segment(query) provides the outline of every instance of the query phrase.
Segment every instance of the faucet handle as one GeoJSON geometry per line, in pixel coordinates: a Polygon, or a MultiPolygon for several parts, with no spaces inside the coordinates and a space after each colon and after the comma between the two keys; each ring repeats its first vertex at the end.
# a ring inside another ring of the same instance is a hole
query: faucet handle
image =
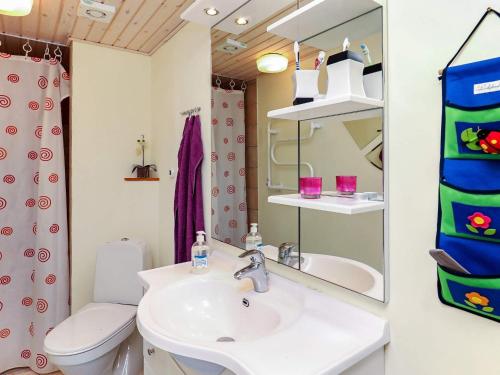
{"type": "Polygon", "coordinates": [[[279,251],[278,254],[279,259],[284,259],[290,256],[291,256],[292,252],[297,248],[297,245],[295,243],[289,242],[284,242],[286,243],[282,243],[279,247],[279,251]]]}
{"type": "Polygon", "coordinates": [[[264,254],[261,251],[254,249],[243,252],[239,256],[239,258],[245,258],[249,256],[251,257],[252,264],[253,263],[259,263],[264,264],[265,262],[265,258],[264,254]]]}

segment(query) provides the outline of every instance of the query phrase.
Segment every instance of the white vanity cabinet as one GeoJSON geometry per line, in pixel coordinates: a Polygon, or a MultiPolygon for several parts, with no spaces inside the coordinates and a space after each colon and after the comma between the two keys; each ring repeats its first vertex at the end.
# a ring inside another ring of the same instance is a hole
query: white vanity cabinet
{"type": "MultiPolygon", "coordinates": [[[[144,375],[238,375],[226,368],[222,373],[210,371],[210,368],[206,371],[198,371],[188,367],[178,362],[171,354],[156,347],[144,341],[144,375]]],[[[339,375],[384,375],[384,350],[380,349],[375,352],[339,375]]],[[[274,375],[287,375],[285,374],[271,374],[274,375]]],[[[332,371],[331,375],[335,375],[332,371]]]]}

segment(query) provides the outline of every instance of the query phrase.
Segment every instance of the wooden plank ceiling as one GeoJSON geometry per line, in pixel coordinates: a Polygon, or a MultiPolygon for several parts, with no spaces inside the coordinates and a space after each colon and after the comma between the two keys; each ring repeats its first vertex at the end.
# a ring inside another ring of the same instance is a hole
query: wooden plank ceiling
{"type": "MultiPolygon", "coordinates": [[[[297,5],[292,5],[273,15],[259,24],[245,32],[237,36],[214,29],[212,31],[212,70],[213,74],[225,77],[248,81],[255,79],[260,74],[256,65],[256,60],[264,54],[273,52],[282,54],[288,58],[290,63],[294,63],[293,41],[266,32],[267,26],[297,9],[297,5]],[[217,46],[224,42],[226,38],[234,39],[246,43],[249,47],[234,55],[221,52],[216,50],[217,46]]],[[[318,50],[314,48],[306,46],[301,46],[301,60],[306,60],[317,54],[318,50]]],[[[303,6],[312,0],[301,0],[299,6],[303,6]]]]}
{"type": "Polygon", "coordinates": [[[81,40],[125,49],[151,55],[185,25],[186,21],[181,20],[180,14],[195,1],[193,0],[105,0],[104,3],[116,6],[116,12],[112,22],[108,24],[93,21],[86,18],[77,16],[77,11],[80,0],[34,0],[33,9],[30,15],[23,17],[0,16],[0,32],[13,35],[63,44],[67,45],[71,39],[81,40]]]}

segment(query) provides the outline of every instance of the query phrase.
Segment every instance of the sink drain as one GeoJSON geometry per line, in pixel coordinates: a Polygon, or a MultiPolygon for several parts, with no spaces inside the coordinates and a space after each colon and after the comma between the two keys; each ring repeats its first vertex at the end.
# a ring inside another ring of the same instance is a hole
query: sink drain
{"type": "Polygon", "coordinates": [[[231,337],[220,337],[215,341],[218,342],[235,342],[235,339],[231,337]]]}

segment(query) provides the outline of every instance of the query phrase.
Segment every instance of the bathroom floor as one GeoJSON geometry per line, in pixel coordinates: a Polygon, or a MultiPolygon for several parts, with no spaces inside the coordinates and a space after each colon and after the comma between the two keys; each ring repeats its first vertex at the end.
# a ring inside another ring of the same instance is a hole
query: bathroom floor
{"type": "MultiPolygon", "coordinates": [[[[19,368],[17,369],[13,369],[5,372],[0,375],[36,375],[36,373],[31,370],[27,368],[19,368]]],[[[64,375],[60,372],[58,371],[56,372],[50,373],[50,375],[64,375]]]]}

